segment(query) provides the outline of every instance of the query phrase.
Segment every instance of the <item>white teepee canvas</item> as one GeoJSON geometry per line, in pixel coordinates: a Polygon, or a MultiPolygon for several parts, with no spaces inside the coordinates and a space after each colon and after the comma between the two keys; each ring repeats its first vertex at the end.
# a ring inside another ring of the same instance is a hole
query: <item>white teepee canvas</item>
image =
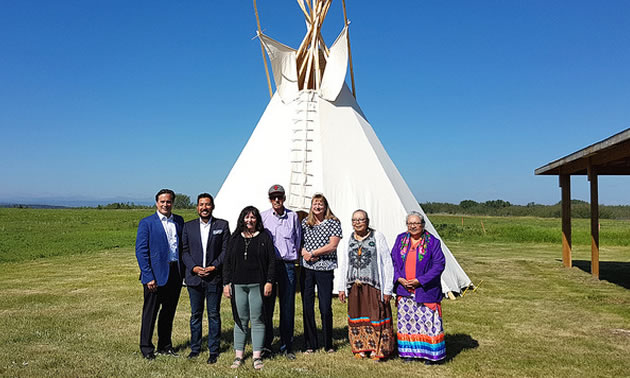
{"type": "MultiPolygon", "coordinates": [[[[406,231],[406,214],[413,210],[425,214],[380,142],[344,81],[348,62],[347,26],[336,41],[322,56],[322,76],[310,81],[317,84],[315,89],[308,89],[306,84],[299,85],[300,75],[296,69],[296,51],[262,34],[258,34],[270,58],[277,90],[217,195],[215,215],[228,220],[233,229],[240,211],[247,205],[254,205],[261,211],[270,207],[267,192],[271,185],[280,184],[288,190],[285,206],[296,211],[302,210],[308,212],[311,196],[318,192],[326,196],[332,210],[341,222],[344,237],[338,246],[338,258],[343,259],[347,254],[347,238],[352,233],[351,217],[354,210],[363,209],[369,214],[371,227],[384,233],[391,248],[397,234],[406,231]]],[[[446,268],[442,276],[442,292],[457,292],[470,285],[471,281],[443,241],[442,248],[446,258],[446,268]]],[[[440,238],[430,221],[425,215],[427,231],[440,238]]],[[[342,290],[338,286],[340,280],[336,279],[335,291],[342,290]]]]}

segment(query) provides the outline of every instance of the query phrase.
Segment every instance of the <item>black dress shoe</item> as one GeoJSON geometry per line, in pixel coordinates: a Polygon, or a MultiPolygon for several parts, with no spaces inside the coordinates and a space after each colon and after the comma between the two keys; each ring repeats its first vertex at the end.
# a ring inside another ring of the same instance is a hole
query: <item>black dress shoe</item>
{"type": "Polygon", "coordinates": [[[156,355],[152,352],[149,353],[145,355],[143,355],[143,358],[150,361],[150,360],[154,360],[156,357],[156,355]]]}
{"type": "Polygon", "coordinates": [[[190,354],[186,357],[189,359],[193,359],[199,357],[199,353],[195,352],[190,352],[190,354]]]}
{"type": "Polygon", "coordinates": [[[158,350],[158,355],[164,355],[174,357],[179,357],[179,356],[172,347],[167,349],[162,350],[158,350]]]}
{"type": "Polygon", "coordinates": [[[208,364],[215,364],[217,362],[218,356],[216,355],[210,355],[207,361],[208,364]]]}
{"type": "Polygon", "coordinates": [[[270,359],[273,355],[271,349],[267,348],[263,348],[261,351],[260,359],[270,359]]]}

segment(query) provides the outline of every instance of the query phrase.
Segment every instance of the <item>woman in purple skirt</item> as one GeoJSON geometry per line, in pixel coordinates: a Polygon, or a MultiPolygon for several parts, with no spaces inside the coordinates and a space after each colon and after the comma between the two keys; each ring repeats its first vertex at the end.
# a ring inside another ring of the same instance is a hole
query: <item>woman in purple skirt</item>
{"type": "Polygon", "coordinates": [[[398,319],[397,330],[398,348],[399,356],[407,361],[415,359],[422,359],[425,363],[430,364],[443,360],[446,356],[442,318],[441,300],[443,296],[441,289],[441,275],[445,267],[445,260],[441,247],[441,241],[424,229],[425,221],[424,216],[418,212],[411,212],[407,217],[407,231],[398,236],[392,249],[392,259],[394,267],[394,291],[397,296],[398,319]]]}

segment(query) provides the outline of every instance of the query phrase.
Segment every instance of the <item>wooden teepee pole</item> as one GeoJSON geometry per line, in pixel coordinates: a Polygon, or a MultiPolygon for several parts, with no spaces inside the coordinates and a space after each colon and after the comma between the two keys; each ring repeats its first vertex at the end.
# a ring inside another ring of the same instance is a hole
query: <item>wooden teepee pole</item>
{"type": "Polygon", "coordinates": [[[262,32],[257,9],[256,0],[253,0],[253,5],[254,5],[257,24],[258,30],[258,35],[261,47],[262,56],[264,64],[268,86],[270,97],[271,98],[273,97],[273,93],[268,68],[264,47],[262,39],[262,32]]]}
{"type": "MultiPolygon", "coordinates": [[[[354,76],[353,69],[352,57],[350,45],[349,29],[348,32],[347,42],[348,46],[348,51],[350,67],[351,79],[353,96],[356,98],[356,93],[354,76]]],[[[344,16],[345,23],[346,27],[348,26],[348,22],[346,10],[345,0],[342,0],[344,16]]]]}

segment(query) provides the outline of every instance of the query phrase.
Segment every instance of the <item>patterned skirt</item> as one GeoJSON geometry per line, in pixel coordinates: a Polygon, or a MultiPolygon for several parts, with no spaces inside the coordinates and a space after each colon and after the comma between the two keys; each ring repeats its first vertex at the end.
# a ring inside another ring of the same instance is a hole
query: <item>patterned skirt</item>
{"type": "Polygon", "coordinates": [[[392,315],[390,304],[381,302],[381,291],[371,286],[364,284],[353,284],[349,292],[348,299],[348,331],[350,344],[353,353],[367,352],[371,352],[371,357],[384,358],[391,354],[395,349],[396,341],[393,334],[392,315]]]}
{"type": "Polygon", "coordinates": [[[431,306],[433,309],[424,304],[418,303],[411,297],[401,297],[398,301],[398,321],[397,328],[398,350],[400,358],[419,358],[434,361],[442,360],[446,357],[446,353],[441,313],[441,305],[431,306]]]}

